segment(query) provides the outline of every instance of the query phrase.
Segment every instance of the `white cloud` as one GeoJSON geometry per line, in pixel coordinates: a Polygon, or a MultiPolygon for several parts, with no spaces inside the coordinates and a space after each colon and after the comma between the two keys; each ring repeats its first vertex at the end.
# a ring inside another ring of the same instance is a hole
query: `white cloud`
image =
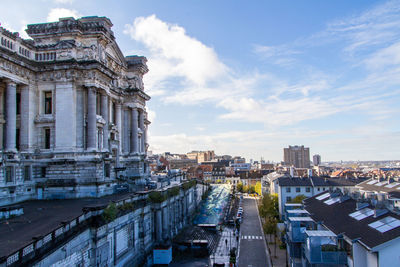
{"type": "Polygon", "coordinates": [[[149,64],[154,75],[153,79],[163,80],[169,77],[182,77],[189,83],[194,85],[203,86],[208,82],[218,77],[227,71],[227,67],[219,60],[217,55],[213,49],[205,45],[196,39],[187,35],[184,28],[177,25],[167,23],[160,20],[154,15],[147,17],[137,17],[132,25],[126,25],[125,29],[125,33],[130,35],[134,39],[141,42],[148,47],[152,54],[149,64]]]}
{"type": "Polygon", "coordinates": [[[47,17],[47,21],[50,22],[55,22],[59,20],[59,18],[67,17],[71,17],[78,18],[83,16],[78,12],[78,11],[70,9],[62,8],[55,8],[51,9],[47,17]]]}
{"type": "Polygon", "coordinates": [[[71,4],[76,1],[74,0],[54,0],[54,3],[59,4],[71,4]]]}
{"type": "Polygon", "coordinates": [[[380,68],[382,68],[388,66],[392,67],[394,65],[399,65],[400,63],[400,42],[397,42],[374,53],[368,58],[364,61],[368,68],[374,71],[375,71],[380,68]]]}
{"type": "Polygon", "coordinates": [[[300,51],[293,50],[293,49],[286,45],[278,46],[273,46],[259,45],[257,44],[253,46],[253,52],[255,53],[262,58],[262,59],[267,60],[274,64],[285,67],[288,66],[292,66],[296,61],[295,57],[293,56],[300,54],[300,51]]]}

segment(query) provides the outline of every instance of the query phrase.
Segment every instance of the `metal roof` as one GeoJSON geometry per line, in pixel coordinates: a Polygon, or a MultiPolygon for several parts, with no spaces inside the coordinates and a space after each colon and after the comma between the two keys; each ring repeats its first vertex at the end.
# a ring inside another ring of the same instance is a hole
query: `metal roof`
{"type": "Polygon", "coordinates": [[[332,231],[326,230],[306,230],[305,232],[308,236],[312,236],[329,237],[336,237],[336,233],[335,235],[332,231]]]}
{"type": "Polygon", "coordinates": [[[309,214],[309,212],[303,209],[295,209],[293,210],[287,210],[287,213],[302,214],[309,214]]]}
{"type": "Polygon", "coordinates": [[[289,221],[315,221],[310,217],[288,217],[289,221]]]}

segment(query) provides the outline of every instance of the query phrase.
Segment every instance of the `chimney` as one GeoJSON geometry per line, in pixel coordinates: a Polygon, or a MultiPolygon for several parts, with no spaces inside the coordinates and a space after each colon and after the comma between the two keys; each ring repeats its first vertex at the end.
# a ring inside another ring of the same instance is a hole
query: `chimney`
{"type": "Polygon", "coordinates": [[[294,167],[290,167],[290,176],[293,177],[294,177],[294,167]]]}
{"type": "Polygon", "coordinates": [[[307,169],[307,173],[308,177],[312,177],[313,175],[312,169],[307,169]]]}

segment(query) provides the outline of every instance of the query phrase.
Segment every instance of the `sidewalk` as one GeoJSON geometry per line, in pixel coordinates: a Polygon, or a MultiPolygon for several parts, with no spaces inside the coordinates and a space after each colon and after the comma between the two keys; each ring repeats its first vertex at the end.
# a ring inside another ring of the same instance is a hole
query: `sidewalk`
{"type": "MultiPolygon", "coordinates": [[[[229,227],[225,226],[222,233],[218,246],[214,254],[210,255],[210,266],[213,266],[214,263],[219,264],[226,264],[223,266],[229,266],[230,254],[230,249],[236,247],[234,248],[238,248],[238,242],[236,241],[236,237],[234,234],[234,227],[229,227]]],[[[236,252],[238,256],[238,250],[236,252]]]]}
{"type": "Polygon", "coordinates": [[[277,243],[276,248],[276,252],[275,250],[274,237],[270,238],[270,235],[266,234],[268,235],[265,235],[266,239],[268,242],[268,247],[270,254],[273,266],[280,267],[285,267],[286,265],[286,250],[284,249],[280,249],[277,243]]]}

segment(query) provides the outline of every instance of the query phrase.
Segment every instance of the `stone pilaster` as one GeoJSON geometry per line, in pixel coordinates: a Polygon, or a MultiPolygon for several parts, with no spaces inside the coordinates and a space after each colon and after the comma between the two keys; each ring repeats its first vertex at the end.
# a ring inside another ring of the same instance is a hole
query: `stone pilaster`
{"type": "Polygon", "coordinates": [[[132,108],[131,113],[131,141],[130,148],[131,148],[130,152],[133,153],[138,153],[138,112],[136,108],[132,108]]]}
{"type": "Polygon", "coordinates": [[[76,146],[81,149],[84,148],[85,133],[84,122],[84,117],[85,113],[84,106],[84,91],[82,87],[77,87],[76,90],[76,146]]]}
{"type": "Polygon", "coordinates": [[[122,138],[123,142],[123,153],[127,154],[127,152],[128,154],[130,149],[129,144],[129,132],[130,134],[129,125],[129,110],[127,109],[123,109],[123,127],[122,131],[123,135],[122,138]]]}
{"type": "Polygon", "coordinates": [[[149,127],[148,123],[146,126],[145,124],[144,135],[144,141],[143,139],[144,145],[144,153],[147,153],[148,139],[148,134],[147,136],[148,132],[148,125],[149,127]]]}
{"type": "Polygon", "coordinates": [[[6,137],[5,150],[8,151],[16,151],[16,89],[17,85],[14,81],[7,80],[6,83],[6,137]]]}
{"type": "Polygon", "coordinates": [[[142,153],[146,152],[145,151],[144,130],[145,130],[144,119],[144,112],[142,109],[139,114],[139,128],[141,129],[142,133],[142,135],[140,139],[140,143],[139,147],[140,147],[139,151],[142,153]]]}
{"type": "Polygon", "coordinates": [[[55,149],[58,151],[74,151],[76,148],[76,104],[75,83],[66,81],[68,82],[62,82],[56,83],[55,98],[55,143],[55,149]]]}
{"type": "Polygon", "coordinates": [[[122,140],[123,135],[122,130],[122,105],[119,103],[117,103],[116,106],[116,121],[115,123],[117,127],[118,131],[119,148],[118,148],[120,153],[122,152],[123,142],[123,138],[122,140]]]}
{"type": "Polygon", "coordinates": [[[97,135],[97,129],[96,108],[96,89],[92,87],[91,87],[89,88],[88,89],[88,114],[87,116],[88,120],[87,131],[88,129],[87,140],[87,149],[92,151],[97,149],[96,143],[97,135]]]}
{"type": "Polygon", "coordinates": [[[103,129],[103,147],[104,151],[109,151],[109,140],[108,136],[109,130],[108,131],[109,125],[109,108],[108,97],[106,94],[102,94],[101,97],[101,114],[105,122],[103,129]]]}

